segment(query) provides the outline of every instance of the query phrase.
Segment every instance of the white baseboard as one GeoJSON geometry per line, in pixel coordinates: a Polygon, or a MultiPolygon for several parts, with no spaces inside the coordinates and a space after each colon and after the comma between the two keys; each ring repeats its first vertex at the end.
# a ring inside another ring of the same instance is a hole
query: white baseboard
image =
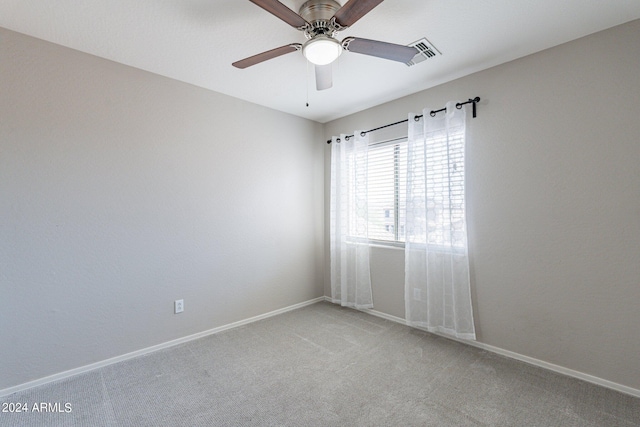
{"type": "Polygon", "coordinates": [[[220,332],[241,326],[264,319],[320,302],[325,300],[325,297],[320,297],[263,314],[239,321],[190,335],[156,345],[118,356],[94,363],[62,372],[15,386],[0,390],[0,397],[4,397],[14,393],[45,384],[70,377],[116,363],[154,352],[220,332]]]}
{"type": "MultiPolygon", "coordinates": [[[[4,397],[14,393],[97,369],[106,366],[177,345],[267,318],[323,301],[332,302],[327,296],[317,298],[267,313],[187,336],[101,361],[18,385],[0,390],[0,397],[4,397]]],[[[470,341],[462,340],[435,333],[437,335],[527,363],[562,374],[579,379],[640,398],[640,390],[587,374],[537,359],[477,341],[470,341]]],[[[360,310],[360,311],[378,317],[407,326],[407,322],[401,318],[371,309],[360,310]]]]}
{"type": "MultiPolygon", "coordinates": [[[[442,334],[434,333],[445,338],[454,340],[461,343],[466,344],[494,353],[514,359],[562,374],[615,390],[627,394],[640,398],[640,390],[620,384],[591,375],[547,362],[531,357],[477,341],[472,341],[462,340],[442,334]]],[[[392,321],[407,326],[406,320],[401,318],[384,313],[371,309],[359,310],[371,315],[392,321]]],[[[326,296],[325,300],[331,301],[326,296]]]]}
{"type": "Polygon", "coordinates": [[[562,374],[615,390],[627,394],[640,398],[640,390],[617,383],[578,371],[574,370],[537,359],[507,350],[487,344],[477,342],[459,341],[485,350],[534,365],[562,374]]]}

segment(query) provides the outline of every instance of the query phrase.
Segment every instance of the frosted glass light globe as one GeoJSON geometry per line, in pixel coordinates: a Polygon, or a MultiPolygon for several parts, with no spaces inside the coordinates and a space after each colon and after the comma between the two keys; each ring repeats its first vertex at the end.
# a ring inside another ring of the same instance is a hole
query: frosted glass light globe
{"type": "Polygon", "coordinates": [[[325,65],[329,64],[338,58],[341,54],[343,49],[340,43],[336,39],[323,35],[319,35],[308,41],[303,45],[302,52],[306,59],[316,65],[325,65]]]}

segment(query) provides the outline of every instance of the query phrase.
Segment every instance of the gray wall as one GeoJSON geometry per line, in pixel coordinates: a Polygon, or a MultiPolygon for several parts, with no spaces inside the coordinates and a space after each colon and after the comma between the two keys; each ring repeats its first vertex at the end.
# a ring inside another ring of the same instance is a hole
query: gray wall
{"type": "MultiPolygon", "coordinates": [[[[478,341],[634,388],[640,389],[640,237],[640,21],[634,21],[452,82],[327,124],[324,138],[358,129],[369,129],[406,118],[408,112],[442,107],[449,100],[481,96],[477,119],[470,120],[467,177],[469,245],[472,268],[472,293],[478,341]]],[[[404,318],[403,282],[404,270],[402,250],[373,247],[371,254],[372,278],[375,310],[404,318]]],[[[325,148],[325,213],[328,217],[329,147],[325,148]]],[[[329,296],[328,253],[326,248],[325,294],[329,296]]]]}
{"type": "Polygon", "coordinates": [[[323,294],[323,156],[322,125],[11,32],[0,28],[0,344],[0,389],[6,388],[319,297],[323,294]],[[173,315],[173,300],[181,298],[185,300],[185,313],[173,315]]]}

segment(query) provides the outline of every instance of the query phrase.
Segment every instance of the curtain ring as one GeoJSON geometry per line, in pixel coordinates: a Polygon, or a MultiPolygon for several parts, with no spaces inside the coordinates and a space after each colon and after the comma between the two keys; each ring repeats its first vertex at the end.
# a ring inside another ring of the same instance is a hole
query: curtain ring
{"type": "Polygon", "coordinates": [[[351,136],[345,136],[345,141],[349,141],[350,137],[351,136]]]}
{"type": "Polygon", "coordinates": [[[422,116],[417,115],[415,116],[414,117],[414,121],[419,122],[421,117],[422,116]]]}
{"type": "Polygon", "coordinates": [[[431,118],[432,117],[435,117],[436,115],[436,113],[433,109],[430,113],[431,118]]]}
{"type": "Polygon", "coordinates": [[[462,104],[460,103],[456,103],[456,107],[457,109],[461,109],[462,108],[462,104]]]}
{"type": "Polygon", "coordinates": [[[341,142],[341,139],[340,138],[336,138],[336,142],[339,143],[341,142]]]}
{"type": "Polygon", "coordinates": [[[366,134],[366,132],[362,131],[360,134],[361,137],[364,137],[366,134]]]}

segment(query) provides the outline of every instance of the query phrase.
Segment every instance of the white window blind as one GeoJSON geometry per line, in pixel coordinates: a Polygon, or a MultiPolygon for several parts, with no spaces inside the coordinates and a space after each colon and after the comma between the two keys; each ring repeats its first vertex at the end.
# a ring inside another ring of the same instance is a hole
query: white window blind
{"type": "Polygon", "coordinates": [[[407,153],[406,138],[404,140],[373,144],[369,147],[368,162],[368,230],[370,239],[386,241],[404,241],[404,202],[406,195],[406,161],[407,153]]]}
{"type": "MultiPolygon", "coordinates": [[[[426,206],[418,206],[423,212],[414,212],[415,218],[415,228],[418,232],[411,240],[417,243],[426,243],[430,245],[453,247],[464,246],[462,236],[464,232],[465,205],[464,200],[464,134],[462,130],[450,129],[449,134],[439,132],[427,135],[425,151],[427,178],[424,185],[426,192],[426,206]],[[421,233],[426,227],[427,233],[421,233]]],[[[414,174],[413,179],[419,181],[425,181],[424,171],[421,176],[414,174]]],[[[418,157],[423,154],[417,151],[418,157]]]]}

